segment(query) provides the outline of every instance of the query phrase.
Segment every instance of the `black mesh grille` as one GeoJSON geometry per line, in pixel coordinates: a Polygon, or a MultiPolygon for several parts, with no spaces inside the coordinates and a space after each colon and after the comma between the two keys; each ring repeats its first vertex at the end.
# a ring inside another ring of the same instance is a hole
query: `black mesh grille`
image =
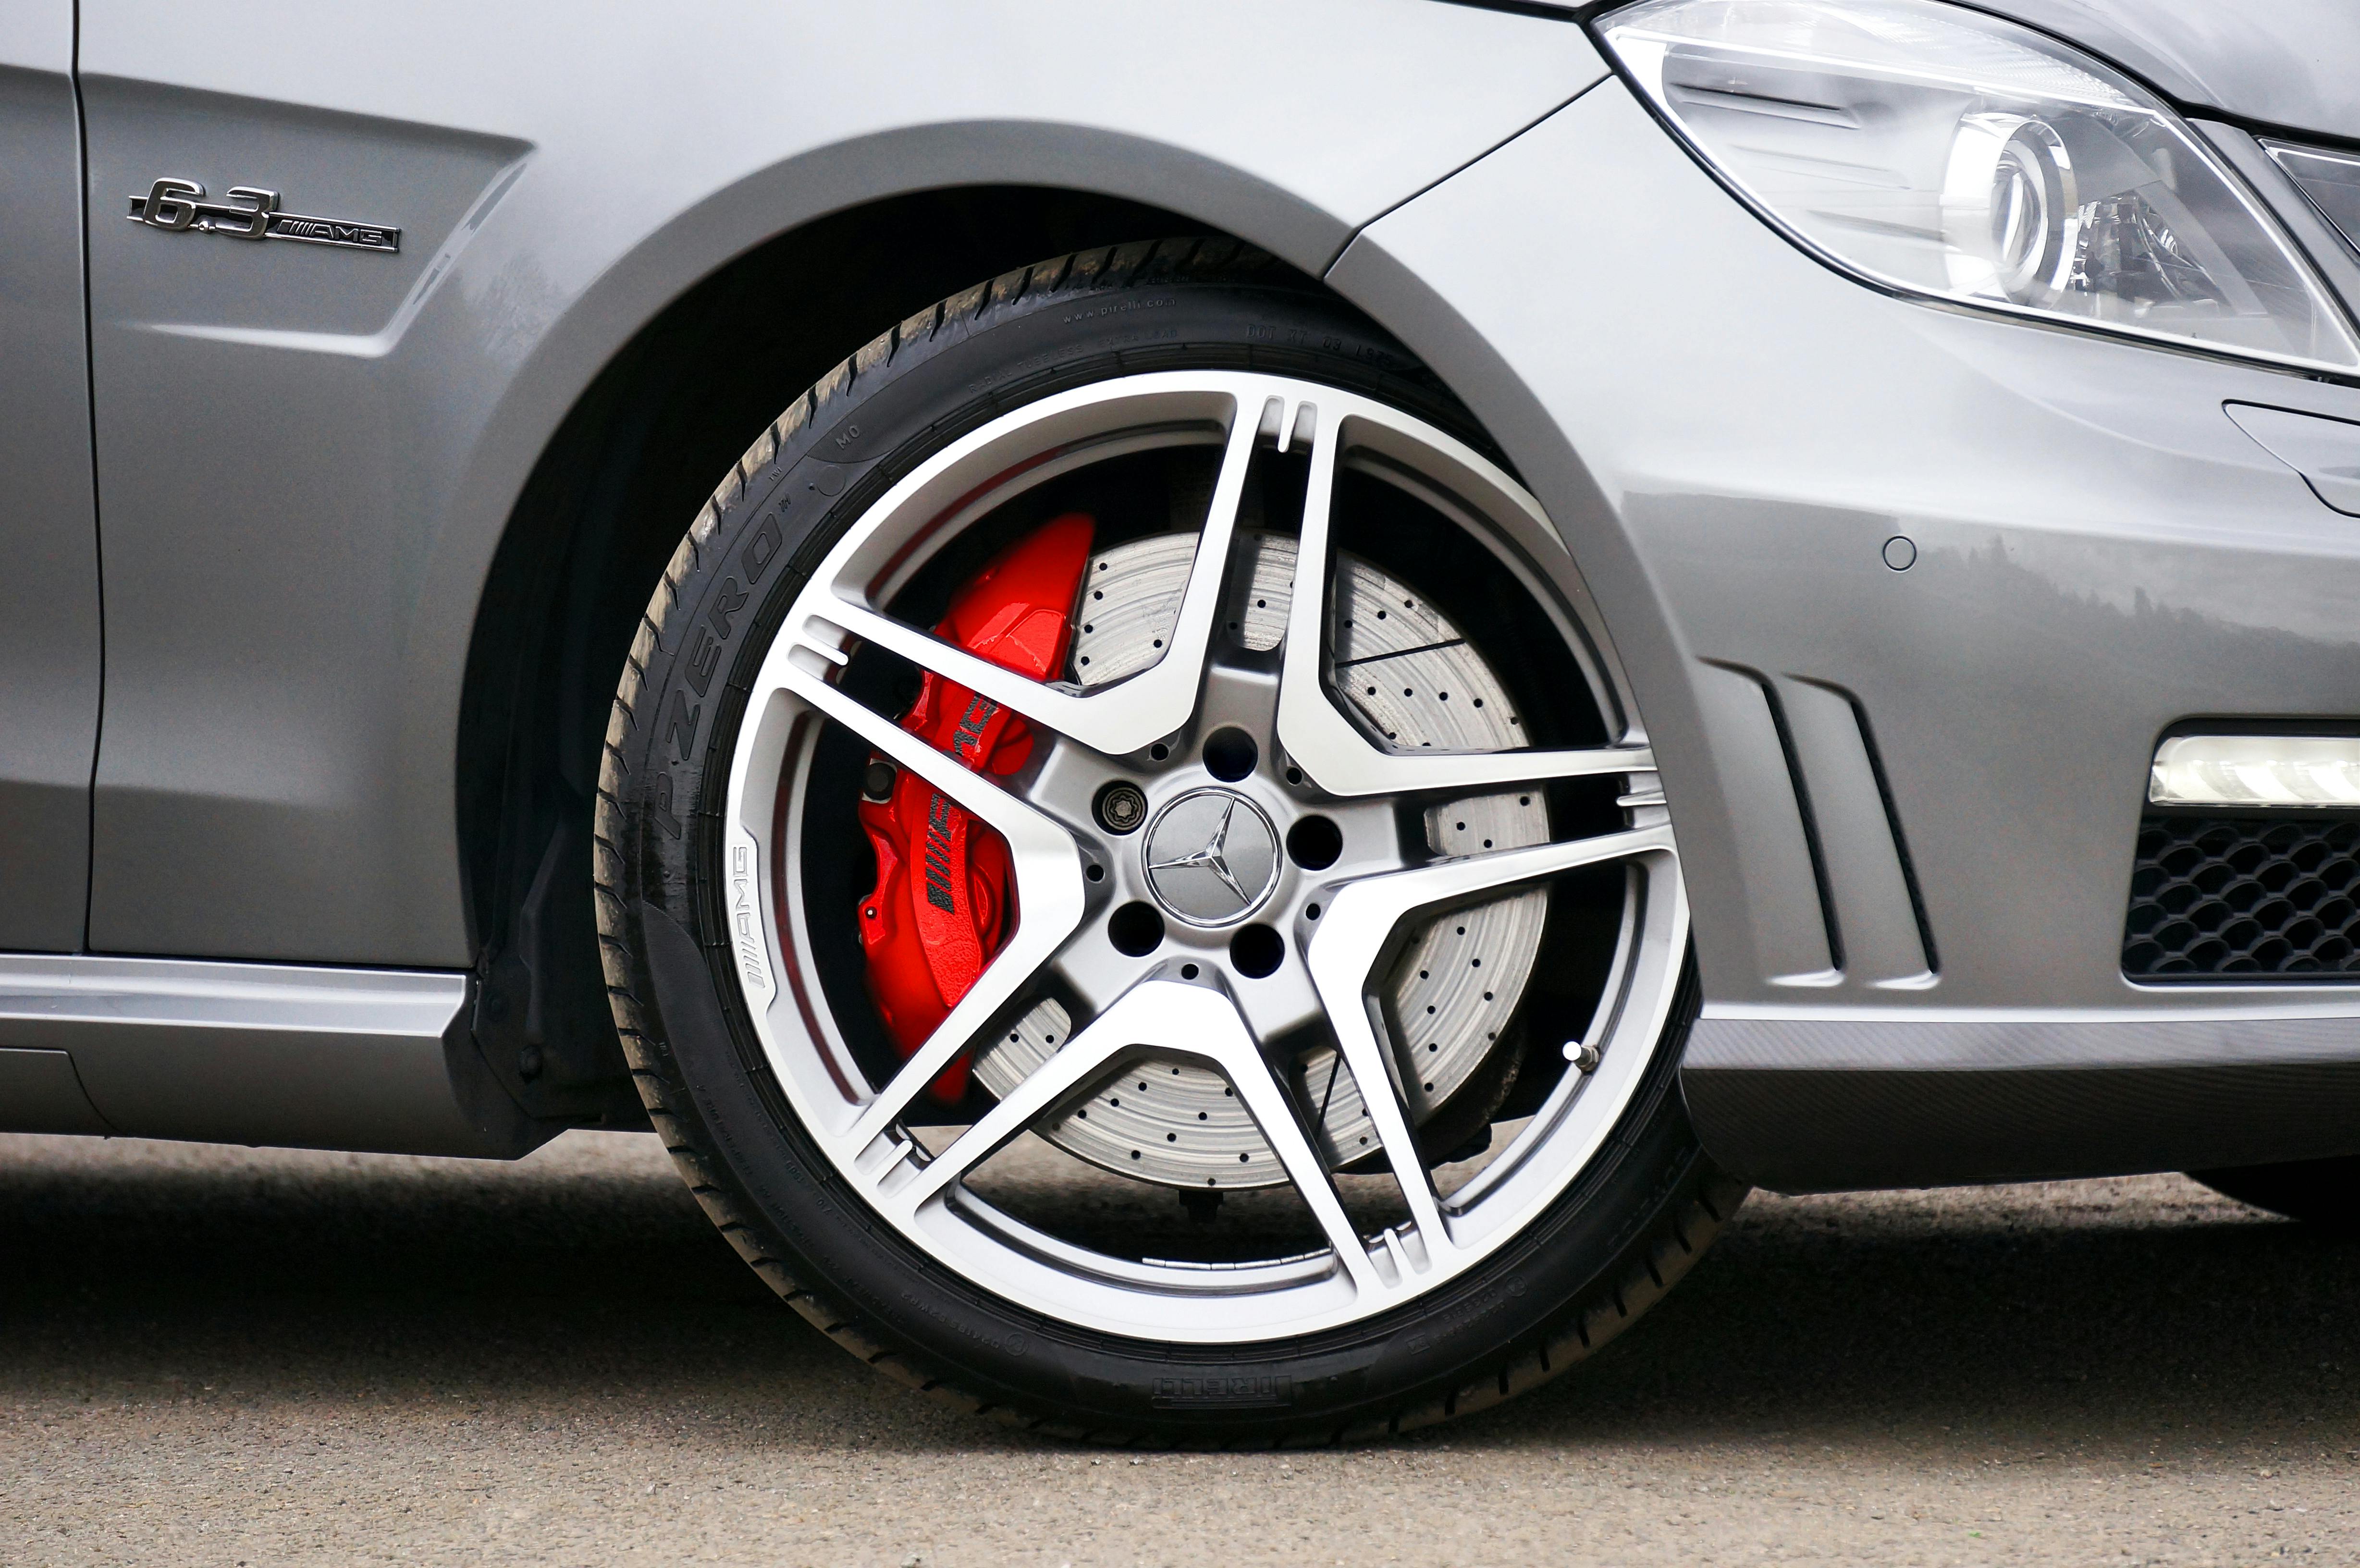
{"type": "Polygon", "coordinates": [[[2350,818],[2218,818],[2153,814],[2142,819],[2124,940],[2123,968],[2127,976],[2144,979],[2239,977],[2344,977],[2360,973],[2360,821],[2350,818]]]}

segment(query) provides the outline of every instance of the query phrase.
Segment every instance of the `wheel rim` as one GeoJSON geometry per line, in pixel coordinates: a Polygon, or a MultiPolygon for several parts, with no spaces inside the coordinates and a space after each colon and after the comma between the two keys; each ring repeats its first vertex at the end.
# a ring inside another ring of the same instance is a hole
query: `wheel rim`
{"type": "Polygon", "coordinates": [[[1397,1308],[1465,1274],[1524,1231],[1587,1169],[1634,1093],[1661,1035],[1685,953],[1688,919],[1675,844],[1647,751],[1570,607],[1586,602],[1564,547],[1533,499],[1499,468],[1431,424],[1355,393],[1286,377],[1191,370],[1124,377],[1041,399],[965,435],[896,483],[836,541],[793,601],[753,683],[732,760],[720,848],[739,988],[765,1057],[794,1114],[851,1192],[908,1241],[967,1280],[1053,1320],[1163,1342],[1247,1343],[1345,1326],[1397,1308]],[[1335,605],[1335,485],[1346,469],[1371,472],[1432,505],[1497,557],[1546,610],[1607,717],[1611,744],[1582,748],[1399,752],[1366,734],[1330,698],[1328,624],[1335,605]],[[967,654],[882,609],[939,549],[1014,495],[1081,466],[1160,445],[1217,446],[1219,463],[1167,647],[1154,664],[1102,685],[1043,684],[967,654]],[[918,1051],[876,1088],[855,1062],[820,983],[810,923],[843,913],[803,907],[801,832],[816,733],[838,725],[997,831],[1010,849],[1019,920],[1006,944],[918,1051]],[[1515,1137],[1471,1180],[1447,1192],[1436,1183],[1401,1087],[1402,1047],[1370,998],[1420,922],[1590,867],[1622,867],[1621,905],[1595,1014],[1563,1048],[1570,1066],[1515,1137]],[[1207,1265],[1122,1257],[1076,1244],[994,1206],[968,1182],[1012,1138],[1069,1115],[1118,1073],[1147,1058],[1215,1075],[1237,1100],[1325,1239],[1317,1251],[1207,1265]],[[1344,853],[1315,871],[1278,849],[1268,884],[1190,902],[1156,883],[1141,849],[1157,831],[1110,835],[1091,817],[1089,795],[1108,778],[1141,780],[1153,825],[1225,811],[1278,842],[1309,815],[1343,821],[1344,853]],[[1275,655],[1251,680],[1227,662],[1217,633],[1250,463],[1273,450],[1306,458],[1297,550],[1319,573],[1298,572],[1275,655]],[[1007,781],[969,771],[836,683],[862,648],[879,648],[1018,712],[1051,742],[1036,767],[1007,781]],[[1368,1235],[1350,1218],[1272,1020],[1307,996],[1392,1170],[1402,1217],[1368,1235]],[[1385,839],[1405,807],[1619,777],[1619,828],[1460,855],[1385,839]],[[905,1127],[923,1090],[951,1062],[1012,1037],[1031,1023],[1021,1072],[1000,1073],[998,1105],[934,1153],[905,1127]],[[1260,704],[1260,769],[1240,779],[1215,778],[1173,745],[1260,704]],[[1145,889],[1183,935],[1133,958],[1108,944],[1109,910],[1145,889]],[[1242,971],[1218,944],[1251,918],[1284,938],[1276,974],[1242,971]],[[1043,1029],[1043,996],[1054,996],[1068,1029],[1043,1029]]]}

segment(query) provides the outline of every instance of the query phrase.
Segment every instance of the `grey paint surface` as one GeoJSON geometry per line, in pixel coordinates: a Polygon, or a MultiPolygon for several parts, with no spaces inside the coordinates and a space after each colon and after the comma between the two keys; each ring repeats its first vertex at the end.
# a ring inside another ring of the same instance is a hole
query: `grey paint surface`
{"type": "Polygon", "coordinates": [[[486,1075],[466,1071],[468,981],[461,975],[141,959],[0,955],[0,1130],[94,1130],[129,1136],[510,1158],[540,1141],[486,1075]],[[67,1085],[77,1081],[95,1127],[58,1127],[72,1105],[67,1085]]]}
{"type": "Polygon", "coordinates": [[[1578,28],[1415,0],[1312,0],[1169,14],[1063,4],[974,11],[923,3],[789,8],[745,2],[601,14],[596,26],[552,28],[537,8],[388,4],[311,11],[93,0],[82,13],[91,165],[93,311],[116,708],[99,758],[91,937],[98,950],[413,964],[470,962],[458,885],[453,741],[476,597],[515,498],[552,430],[595,374],[660,307],[731,256],[821,213],[901,191],[983,180],[1084,187],[1174,207],[1318,270],[1359,226],[1577,93],[1603,70],[1578,28]],[[271,183],[292,210],[403,225],[403,253],[393,258],[147,231],[119,219],[127,197],[168,172],[208,184],[271,183]],[[520,161],[523,172],[466,234],[460,222],[520,161]]]}
{"type": "Polygon", "coordinates": [[[89,1100],[69,1052],[60,1049],[0,1047],[0,1102],[9,1131],[105,1135],[114,1131],[89,1100]]]}
{"type": "Polygon", "coordinates": [[[1786,1192],[2130,1173],[2360,1155],[2360,1027],[2346,1001],[2215,988],[2191,995],[2168,1017],[2151,1010],[1915,1009],[1710,1008],[1695,1025],[1683,1060],[1682,1089],[1699,1133],[1721,1164],[1756,1184],[1786,1192]]]}
{"type": "Polygon", "coordinates": [[[0,468],[7,482],[0,493],[0,949],[71,951],[82,943],[87,871],[90,776],[100,704],[100,634],[77,174],[80,157],[71,78],[73,11],[69,0],[26,0],[0,11],[0,210],[8,215],[0,237],[0,468]]]}
{"type": "Polygon", "coordinates": [[[2248,404],[2231,403],[2226,409],[2230,419],[2267,451],[2301,474],[2323,503],[2346,515],[2360,515],[2360,423],[2248,404]]]}

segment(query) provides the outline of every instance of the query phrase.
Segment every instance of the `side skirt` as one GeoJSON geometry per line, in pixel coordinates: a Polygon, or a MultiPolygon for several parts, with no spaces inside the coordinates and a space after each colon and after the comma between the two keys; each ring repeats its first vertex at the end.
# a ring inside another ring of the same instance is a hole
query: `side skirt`
{"type": "Polygon", "coordinates": [[[1774,1191],[1804,1192],[2057,1179],[2234,1166],[2360,1154],[2360,1010],[2345,996],[2249,1008],[1999,1014],[1808,1016],[1767,1009],[1707,1011],[1692,1029],[1680,1079],[1693,1121],[1708,1151],[1734,1175],[1774,1191]]]}
{"type": "Polygon", "coordinates": [[[89,1133],[247,1144],[508,1159],[527,1153],[560,1128],[529,1119],[486,1068],[468,1029],[473,979],[464,974],[384,971],[200,961],[45,954],[0,954],[0,1131],[89,1133]]]}

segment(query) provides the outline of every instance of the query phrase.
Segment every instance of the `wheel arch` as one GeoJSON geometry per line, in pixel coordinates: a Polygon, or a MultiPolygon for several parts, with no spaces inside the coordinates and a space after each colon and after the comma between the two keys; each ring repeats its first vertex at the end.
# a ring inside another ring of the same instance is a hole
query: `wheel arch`
{"type": "Polygon", "coordinates": [[[645,603],[686,522],[745,448],[794,395],[895,321],[972,284],[1065,252],[1151,237],[1255,237],[1105,191],[1030,184],[977,184],[905,192],[850,206],[783,231],[706,270],[647,317],[585,383],[541,447],[501,532],[474,615],[454,748],[458,844],[471,949],[480,983],[475,1035],[493,1071],[532,1114],[577,1122],[635,1126],[641,1116],[611,1029],[590,908],[589,816],[613,687],[645,603]],[[763,309],[784,298],[798,301],[793,311],[763,309]]]}

